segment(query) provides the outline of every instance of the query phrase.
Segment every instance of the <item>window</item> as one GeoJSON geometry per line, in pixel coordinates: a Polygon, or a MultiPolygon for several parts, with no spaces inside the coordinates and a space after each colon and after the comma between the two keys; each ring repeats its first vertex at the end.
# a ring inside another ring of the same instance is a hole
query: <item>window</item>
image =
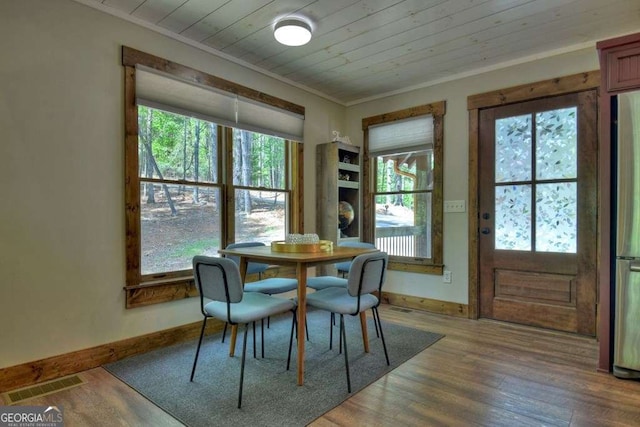
{"type": "Polygon", "coordinates": [[[390,259],[389,268],[407,271],[442,274],[442,223],[443,201],[442,193],[443,129],[444,101],[363,119],[366,164],[364,168],[366,193],[371,203],[365,203],[365,240],[374,241],[378,249],[388,252],[390,259]]]}
{"type": "Polygon", "coordinates": [[[301,172],[297,167],[302,156],[301,144],[294,142],[302,139],[304,108],[171,62],[124,47],[122,60],[125,67],[125,176],[127,265],[127,308],[182,298],[195,294],[191,263],[194,254],[218,256],[218,250],[233,242],[256,240],[266,243],[283,239],[286,233],[302,232],[301,219],[295,212],[302,210],[302,194],[293,184],[301,172]]]}
{"type": "Polygon", "coordinates": [[[234,235],[234,241],[239,242],[251,240],[264,242],[266,245],[275,240],[284,240],[287,233],[290,191],[287,182],[286,141],[280,138],[237,129],[231,129],[233,144],[233,155],[231,160],[233,164],[234,222],[235,226],[234,235]]]}

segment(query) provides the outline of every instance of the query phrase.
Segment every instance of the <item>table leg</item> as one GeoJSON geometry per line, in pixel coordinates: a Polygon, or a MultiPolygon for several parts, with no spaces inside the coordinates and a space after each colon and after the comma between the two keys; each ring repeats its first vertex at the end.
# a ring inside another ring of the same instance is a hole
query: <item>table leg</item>
{"type": "MultiPolygon", "coordinates": [[[[238,331],[237,325],[232,325],[231,332],[231,338],[229,352],[229,356],[232,357],[234,356],[236,343],[237,333],[237,329],[238,331]]],[[[239,268],[241,281],[244,285],[246,277],[246,273],[248,264],[248,261],[246,257],[240,257],[239,268]]]]}
{"type": "Polygon", "coordinates": [[[298,296],[297,318],[298,322],[297,333],[297,373],[298,385],[300,386],[304,384],[304,369],[305,349],[306,307],[306,266],[300,263],[296,266],[296,274],[298,282],[297,296],[298,296]]]}
{"type": "Polygon", "coordinates": [[[235,350],[238,326],[237,324],[234,325],[232,325],[231,332],[231,336],[229,352],[229,356],[233,358],[235,350]]]}
{"type": "Polygon", "coordinates": [[[360,312],[360,321],[361,325],[363,342],[364,350],[367,353],[369,353],[369,344],[367,328],[367,321],[366,314],[364,311],[360,312]]]}

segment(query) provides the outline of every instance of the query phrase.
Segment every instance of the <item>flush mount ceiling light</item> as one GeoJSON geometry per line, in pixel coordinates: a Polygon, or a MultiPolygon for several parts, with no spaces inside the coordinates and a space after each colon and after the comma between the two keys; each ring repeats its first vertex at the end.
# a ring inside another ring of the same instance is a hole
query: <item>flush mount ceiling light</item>
{"type": "Polygon", "coordinates": [[[279,43],[289,46],[300,46],[309,42],[311,38],[311,26],[302,20],[291,18],[287,18],[276,23],[274,31],[274,36],[279,43]]]}

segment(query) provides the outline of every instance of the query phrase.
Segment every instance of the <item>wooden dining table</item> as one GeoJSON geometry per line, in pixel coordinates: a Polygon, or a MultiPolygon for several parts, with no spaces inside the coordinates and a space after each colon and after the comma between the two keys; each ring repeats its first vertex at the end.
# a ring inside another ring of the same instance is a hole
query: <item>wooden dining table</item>
{"type": "MultiPolygon", "coordinates": [[[[297,308],[298,325],[297,330],[297,379],[298,385],[304,385],[305,334],[307,275],[307,269],[315,266],[350,260],[359,255],[378,250],[374,248],[359,248],[334,246],[331,251],[321,252],[285,252],[273,251],[270,246],[257,246],[231,249],[220,249],[219,253],[226,256],[237,256],[240,260],[239,266],[241,278],[244,284],[248,262],[257,262],[285,266],[291,266],[295,268],[298,283],[297,292],[298,303],[297,308]]],[[[366,329],[366,317],[362,312],[360,318],[365,349],[368,353],[368,341],[366,329]]],[[[237,325],[233,325],[230,347],[230,356],[234,356],[237,332],[237,325]]]]}

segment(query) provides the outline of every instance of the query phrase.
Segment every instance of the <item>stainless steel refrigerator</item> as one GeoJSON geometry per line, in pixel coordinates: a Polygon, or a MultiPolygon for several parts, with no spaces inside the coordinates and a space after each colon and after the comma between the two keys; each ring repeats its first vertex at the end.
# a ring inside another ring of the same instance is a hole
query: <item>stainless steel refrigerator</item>
{"type": "Polygon", "coordinates": [[[640,91],[619,94],[617,98],[617,190],[616,247],[616,270],[614,324],[614,355],[613,372],[615,376],[622,378],[640,378],[640,91]]]}

